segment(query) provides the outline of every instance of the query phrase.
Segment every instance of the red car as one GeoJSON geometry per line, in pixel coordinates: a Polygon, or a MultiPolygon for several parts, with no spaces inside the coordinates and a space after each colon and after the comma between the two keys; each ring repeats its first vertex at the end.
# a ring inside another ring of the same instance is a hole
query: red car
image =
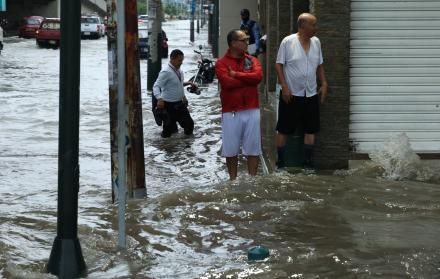
{"type": "Polygon", "coordinates": [[[35,38],[36,36],[36,31],[39,29],[40,25],[44,19],[44,17],[38,16],[27,16],[29,17],[24,17],[21,23],[19,30],[19,37],[26,38],[35,38]]]}
{"type": "Polygon", "coordinates": [[[52,47],[56,48],[59,47],[60,43],[61,34],[60,27],[60,19],[58,18],[48,18],[44,19],[36,33],[36,42],[38,46],[43,47],[52,47]]]}

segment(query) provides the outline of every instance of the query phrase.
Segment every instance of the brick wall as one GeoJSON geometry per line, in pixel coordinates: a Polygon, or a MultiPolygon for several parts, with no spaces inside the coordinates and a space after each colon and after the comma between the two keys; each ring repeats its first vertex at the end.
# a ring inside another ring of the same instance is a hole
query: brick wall
{"type": "Polygon", "coordinates": [[[315,163],[317,167],[329,169],[344,168],[348,168],[349,152],[349,99],[350,95],[349,84],[349,59],[350,51],[349,47],[350,33],[350,0],[334,0],[330,1],[314,0],[310,0],[310,12],[317,16],[318,20],[318,31],[317,36],[321,41],[324,59],[324,65],[329,86],[329,92],[327,102],[321,106],[321,131],[318,136],[317,147],[315,155],[315,163]]]}

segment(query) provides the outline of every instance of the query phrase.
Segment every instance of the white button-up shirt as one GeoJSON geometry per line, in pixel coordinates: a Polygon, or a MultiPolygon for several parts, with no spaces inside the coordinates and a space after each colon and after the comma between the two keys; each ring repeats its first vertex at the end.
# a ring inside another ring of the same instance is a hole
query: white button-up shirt
{"type": "Polygon", "coordinates": [[[308,53],[306,53],[302,46],[297,33],[288,36],[283,39],[281,43],[278,51],[276,63],[279,64],[283,64],[283,70],[286,82],[292,95],[302,97],[310,97],[317,94],[317,86],[316,77],[317,67],[323,63],[323,60],[320,41],[317,37],[312,37],[310,40],[310,47],[308,53]]]}
{"type": "Polygon", "coordinates": [[[182,101],[182,99],[184,96],[184,89],[183,85],[184,77],[183,71],[180,69],[176,69],[171,65],[169,64],[163,68],[159,74],[157,79],[154,84],[153,88],[153,92],[154,96],[158,99],[162,99],[163,101],[172,102],[182,101]],[[178,78],[180,74],[180,79],[178,78]]]}

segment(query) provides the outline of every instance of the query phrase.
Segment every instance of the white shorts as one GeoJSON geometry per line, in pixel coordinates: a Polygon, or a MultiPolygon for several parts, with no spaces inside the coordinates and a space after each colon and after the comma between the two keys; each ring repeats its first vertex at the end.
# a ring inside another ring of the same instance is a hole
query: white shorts
{"type": "Polygon", "coordinates": [[[234,157],[240,154],[240,147],[244,156],[258,156],[262,154],[261,147],[260,113],[260,109],[251,109],[233,113],[229,112],[222,114],[222,150],[221,155],[224,157],[234,157]]]}

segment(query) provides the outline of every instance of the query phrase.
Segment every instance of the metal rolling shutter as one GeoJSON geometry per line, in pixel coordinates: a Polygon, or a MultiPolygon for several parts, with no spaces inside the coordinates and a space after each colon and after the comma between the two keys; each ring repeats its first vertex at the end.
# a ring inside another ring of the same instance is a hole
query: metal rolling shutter
{"type": "Polygon", "coordinates": [[[408,135],[412,148],[418,153],[440,153],[440,0],[402,0],[398,1],[380,0],[351,0],[350,82],[350,139],[356,153],[366,153],[374,149],[377,144],[387,139],[390,135],[404,132],[408,135]]]}

